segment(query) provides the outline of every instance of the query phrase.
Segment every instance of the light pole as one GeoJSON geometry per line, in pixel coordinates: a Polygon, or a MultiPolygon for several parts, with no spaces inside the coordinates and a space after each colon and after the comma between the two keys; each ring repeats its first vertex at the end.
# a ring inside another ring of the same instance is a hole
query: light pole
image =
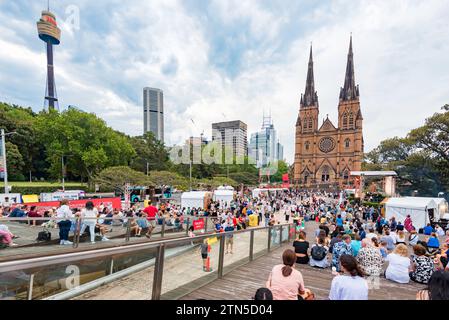
{"type": "Polygon", "coordinates": [[[189,186],[191,192],[192,190],[192,161],[193,160],[189,159],[189,186]]]}
{"type": "Polygon", "coordinates": [[[7,167],[6,154],[6,144],[5,137],[8,135],[16,134],[18,132],[14,132],[6,133],[5,135],[4,129],[1,129],[1,135],[2,143],[1,141],[2,146],[3,166],[4,178],[4,182],[5,194],[9,194],[8,181],[7,167]]]}
{"type": "Polygon", "coordinates": [[[61,167],[62,175],[62,189],[64,193],[65,191],[65,173],[66,173],[65,171],[64,156],[69,157],[73,155],[66,155],[62,154],[61,157],[61,161],[62,169],[61,167]]]}
{"type": "Polygon", "coordinates": [[[1,129],[2,143],[2,150],[3,160],[3,164],[4,180],[5,194],[9,194],[8,183],[7,170],[6,155],[5,138],[5,134],[4,129],[1,129]]]}

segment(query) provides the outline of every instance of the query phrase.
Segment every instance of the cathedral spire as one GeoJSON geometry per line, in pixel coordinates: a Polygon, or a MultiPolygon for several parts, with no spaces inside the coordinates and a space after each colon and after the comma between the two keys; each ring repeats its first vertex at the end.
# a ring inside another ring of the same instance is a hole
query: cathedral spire
{"type": "Polygon", "coordinates": [[[310,50],[310,54],[309,59],[307,76],[305,92],[304,91],[304,95],[301,96],[301,106],[302,108],[307,107],[314,106],[318,107],[318,100],[317,93],[315,90],[314,80],[313,63],[313,55],[312,46],[311,44],[310,50]]]}
{"type": "Polygon", "coordinates": [[[340,92],[340,100],[356,100],[359,96],[359,88],[355,85],[354,64],[353,52],[352,39],[352,33],[350,39],[349,51],[347,61],[346,71],[345,78],[344,86],[340,92]]]}

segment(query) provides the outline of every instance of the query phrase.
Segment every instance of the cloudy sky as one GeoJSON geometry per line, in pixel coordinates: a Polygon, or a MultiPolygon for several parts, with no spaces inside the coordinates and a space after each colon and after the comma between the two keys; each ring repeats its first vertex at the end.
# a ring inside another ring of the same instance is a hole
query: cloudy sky
{"type": "MultiPolygon", "coordinates": [[[[53,0],[51,6],[62,29],[61,45],[55,49],[56,84],[61,109],[73,104],[86,111],[94,112],[114,128],[132,135],[140,135],[143,130],[142,89],[146,85],[164,90],[165,109],[166,145],[182,142],[191,135],[198,136],[204,130],[206,136],[211,137],[211,122],[240,119],[248,124],[249,134],[260,129],[263,113],[270,110],[288,161],[292,162],[294,151],[294,128],[299,107],[299,96],[304,90],[310,42],[313,42],[316,87],[318,91],[321,119],[328,115],[336,123],[339,89],[343,84],[350,33],[353,32],[356,78],[360,88],[366,150],[371,150],[384,138],[404,135],[411,129],[423,124],[425,118],[438,111],[449,99],[449,0],[327,0],[124,0],[53,0]]],[[[0,0],[0,101],[30,106],[37,111],[42,109],[46,75],[45,44],[38,39],[35,24],[47,0],[0,0]]]]}

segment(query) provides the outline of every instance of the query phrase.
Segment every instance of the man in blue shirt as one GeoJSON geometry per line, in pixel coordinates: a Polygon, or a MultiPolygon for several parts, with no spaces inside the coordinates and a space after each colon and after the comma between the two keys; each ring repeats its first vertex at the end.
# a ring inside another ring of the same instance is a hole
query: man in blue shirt
{"type": "Polygon", "coordinates": [[[424,231],[423,229],[425,235],[431,235],[434,230],[429,222],[425,228],[424,226],[424,231]]]}

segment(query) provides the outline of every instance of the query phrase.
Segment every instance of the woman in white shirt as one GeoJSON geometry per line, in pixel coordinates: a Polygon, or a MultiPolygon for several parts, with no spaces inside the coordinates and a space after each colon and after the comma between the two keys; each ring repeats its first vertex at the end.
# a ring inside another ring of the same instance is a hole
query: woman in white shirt
{"type": "Polygon", "coordinates": [[[73,214],[68,205],[69,203],[68,199],[63,199],[60,203],[60,207],[58,208],[56,212],[57,218],[57,223],[59,227],[59,231],[60,243],[62,245],[70,245],[73,243],[68,240],[68,238],[72,223],[70,219],[74,218],[73,217],[73,214]]]}
{"type": "Polygon", "coordinates": [[[341,269],[344,274],[337,276],[333,279],[329,296],[329,300],[368,300],[368,292],[369,288],[367,282],[364,278],[364,273],[353,256],[349,255],[342,255],[340,258],[341,269]]]}
{"type": "Polygon", "coordinates": [[[89,227],[89,230],[91,242],[93,245],[95,242],[95,228],[97,221],[98,210],[94,207],[94,205],[92,201],[87,201],[89,202],[86,202],[85,208],[82,209],[81,214],[82,221],[83,223],[80,231],[80,235],[82,235],[87,227],[89,227]]]}
{"type": "Polygon", "coordinates": [[[409,270],[411,263],[411,261],[408,255],[408,249],[406,245],[402,244],[398,244],[395,249],[394,252],[388,255],[385,260],[389,262],[389,264],[386,270],[385,275],[386,279],[396,282],[401,283],[409,283],[410,280],[409,275],[409,270]]]}

